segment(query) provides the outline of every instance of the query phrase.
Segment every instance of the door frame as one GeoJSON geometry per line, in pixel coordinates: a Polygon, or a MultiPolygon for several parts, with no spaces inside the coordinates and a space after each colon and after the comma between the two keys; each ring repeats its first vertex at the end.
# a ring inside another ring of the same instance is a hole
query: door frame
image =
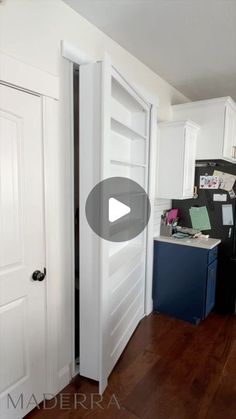
{"type": "MultiPolygon", "coordinates": [[[[74,314],[75,305],[74,292],[75,281],[74,270],[75,263],[74,258],[74,191],[73,187],[74,181],[74,155],[73,151],[74,145],[73,122],[73,64],[79,65],[88,64],[98,61],[83,51],[73,46],[66,41],[61,40],[61,54],[65,62],[65,83],[67,84],[65,109],[67,113],[66,124],[66,131],[69,139],[70,159],[71,169],[70,173],[71,179],[71,188],[70,192],[71,200],[71,224],[70,228],[71,232],[71,247],[70,251],[72,256],[71,265],[72,263],[72,276],[71,280],[72,284],[71,288],[72,290],[71,300],[72,318],[71,327],[72,343],[71,354],[72,376],[76,376],[75,367],[74,338],[75,319],[74,314]]],[[[150,130],[149,153],[149,162],[148,181],[149,197],[151,205],[151,213],[149,222],[147,227],[146,266],[145,299],[144,307],[145,309],[145,316],[149,315],[153,310],[152,289],[153,260],[154,220],[155,188],[156,164],[156,154],[158,151],[157,110],[159,107],[159,98],[145,92],[142,96],[144,101],[150,104],[150,130]]],[[[137,86],[127,83],[135,90],[140,91],[137,86]]],[[[104,53],[104,56],[110,60],[109,54],[104,53]]]]}
{"type": "Polygon", "coordinates": [[[47,393],[47,398],[51,398],[66,385],[70,378],[69,374],[60,381],[58,375],[57,367],[58,351],[58,338],[57,321],[54,302],[57,288],[57,277],[55,274],[55,255],[54,257],[55,245],[53,238],[54,232],[52,226],[52,220],[54,216],[53,210],[54,206],[53,188],[55,175],[53,166],[54,146],[58,140],[58,124],[59,120],[58,115],[59,112],[58,107],[60,96],[59,77],[43,71],[35,67],[31,66],[0,52],[0,84],[22,91],[28,94],[33,94],[39,96],[41,100],[42,118],[42,124],[43,170],[44,176],[43,183],[44,215],[45,264],[47,271],[47,275],[45,284],[46,290],[45,303],[46,301],[46,334],[45,338],[46,342],[45,352],[46,356],[46,384],[45,393],[47,393]]]}

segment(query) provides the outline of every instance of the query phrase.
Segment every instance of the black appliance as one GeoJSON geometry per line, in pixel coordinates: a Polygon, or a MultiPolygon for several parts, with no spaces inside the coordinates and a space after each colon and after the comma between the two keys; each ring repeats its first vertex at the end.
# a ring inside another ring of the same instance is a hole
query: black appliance
{"type": "MultiPolygon", "coordinates": [[[[196,199],[182,200],[172,200],[172,208],[179,208],[179,225],[188,227],[192,227],[189,211],[191,207],[195,206],[199,207],[203,206],[207,207],[211,225],[211,230],[202,232],[205,234],[209,234],[211,238],[218,238],[222,240],[219,248],[217,281],[216,296],[216,302],[215,311],[222,314],[235,313],[236,291],[236,224],[235,220],[236,216],[236,198],[231,199],[228,192],[221,189],[217,190],[199,189],[200,175],[212,175],[215,170],[236,175],[236,164],[231,163],[221,160],[214,161],[200,161],[196,162],[195,181],[198,196],[196,199]],[[224,226],[222,220],[222,204],[232,204],[233,208],[234,222],[234,226],[224,226]],[[227,194],[227,202],[213,202],[213,195],[215,193],[227,194]]],[[[233,190],[236,192],[236,183],[233,190]]]]}

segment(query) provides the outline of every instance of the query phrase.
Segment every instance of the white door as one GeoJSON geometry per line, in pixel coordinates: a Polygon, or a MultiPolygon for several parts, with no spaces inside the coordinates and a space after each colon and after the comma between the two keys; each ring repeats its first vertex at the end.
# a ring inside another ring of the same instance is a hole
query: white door
{"type": "Polygon", "coordinates": [[[86,200],[91,190],[98,182],[111,177],[122,177],[129,178],[136,182],[148,192],[149,133],[150,119],[150,107],[113,67],[107,60],[101,63],[80,66],[80,188],[81,198],[80,241],[81,245],[80,260],[80,366],[81,374],[99,381],[101,394],[106,386],[108,377],[128,342],[139,322],[144,315],[145,293],[146,251],[146,230],[131,240],[123,242],[109,242],[97,236],[91,229],[86,220],[85,211],[86,200]]]}
{"type": "Polygon", "coordinates": [[[45,266],[44,245],[43,189],[42,121],[41,98],[0,84],[0,415],[1,419],[17,419],[23,417],[27,412],[35,407],[35,402],[41,402],[45,388],[45,281],[33,281],[32,276],[33,272],[37,270],[43,271],[45,266]]]}

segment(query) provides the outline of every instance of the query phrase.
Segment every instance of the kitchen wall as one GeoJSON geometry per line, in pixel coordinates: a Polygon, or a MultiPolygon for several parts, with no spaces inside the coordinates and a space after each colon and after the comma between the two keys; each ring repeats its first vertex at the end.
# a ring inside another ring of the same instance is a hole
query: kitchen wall
{"type": "MultiPolygon", "coordinates": [[[[170,118],[170,105],[188,101],[188,99],[116,43],[74,11],[61,0],[6,0],[0,7],[0,50],[4,53],[45,71],[59,76],[61,81],[62,96],[60,102],[60,122],[58,144],[58,150],[55,150],[55,156],[60,160],[61,170],[58,180],[61,193],[60,217],[64,222],[62,227],[60,243],[57,243],[59,254],[61,255],[60,270],[63,281],[68,275],[68,268],[67,249],[70,236],[69,223],[65,223],[71,213],[71,209],[65,196],[65,192],[68,188],[68,170],[64,161],[67,151],[67,134],[65,130],[65,113],[63,89],[64,61],[61,57],[60,50],[60,41],[64,39],[76,47],[84,51],[95,60],[101,60],[105,51],[110,55],[113,63],[139,90],[149,98],[158,96],[160,105],[158,116],[158,120],[166,120],[170,118]]],[[[60,330],[60,352],[58,362],[62,372],[64,367],[70,362],[71,357],[70,318],[59,318],[60,330]]],[[[169,208],[170,201],[156,200],[155,211],[155,234],[158,234],[160,215],[163,208],[169,208]]],[[[69,286],[65,286],[64,293],[61,297],[60,305],[66,305],[70,291],[69,286]]]]}

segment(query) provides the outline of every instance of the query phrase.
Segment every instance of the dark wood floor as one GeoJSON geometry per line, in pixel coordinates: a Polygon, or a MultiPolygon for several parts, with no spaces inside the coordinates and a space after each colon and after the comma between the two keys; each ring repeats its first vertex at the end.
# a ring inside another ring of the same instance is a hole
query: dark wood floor
{"type": "MultiPolygon", "coordinates": [[[[100,404],[92,406],[91,397],[96,401],[100,399],[96,396],[90,394],[97,393],[97,387],[94,382],[80,378],[75,380],[61,392],[65,395],[65,400],[61,402],[62,410],[58,399],[57,407],[50,410],[35,410],[26,418],[43,419],[55,418],[60,419],[101,418],[118,419],[236,419],[236,316],[221,316],[213,314],[199,326],[195,326],[160,315],[153,314],[143,320],[139,326],[109,379],[109,385],[100,404]],[[75,407],[74,393],[79,393],[79,402],[85,397],[84,407],[80,406],[75,407]]],[[[47,408],[51,406],[49,401],[47,408]]]]}

